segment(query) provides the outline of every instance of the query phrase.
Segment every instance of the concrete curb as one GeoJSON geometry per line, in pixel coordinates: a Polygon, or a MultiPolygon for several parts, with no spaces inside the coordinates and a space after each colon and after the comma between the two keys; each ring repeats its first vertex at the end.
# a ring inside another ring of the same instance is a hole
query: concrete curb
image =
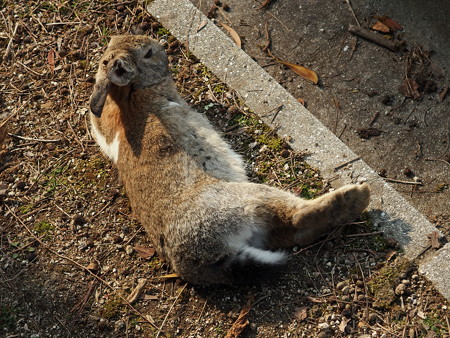
{"type": "MultiPolygon", "coordinates": [[[[398,241],[404,250],[406,258],[413,260],[422,254],[429,246],[428,234],[438,230],[420,213],[330,131],[243,51],[234,44],[222,31],[187,0],[155,0],[149,3],[147,10],[163,24],[180,41],[188,43],[189,49],[198,58],[219,78],[237,92],[243,99],[248,107],[257,114],[266,124],[276,127],[280,136],[290,136],[292,148],[297,151],[312,153],[306,160],[311,165],[319,169],[323,177],[334,182],[338,185],[360,181],[368,181],[372,190],[372,200],[369,207],[371,216],[376,226],[398,241]]],[[[448,277],[438,281],[436,274],[428,273],[427,276],[446,297],[450,296],[445,290],[450,290],[449,268],[442,272],[442,264],[440,274],[448,277]]],[[[431,271],[439,260],[430,260],[421,271],[431,271]]],[[[439,251],[436,256],[441,256],[439,251]]]]}

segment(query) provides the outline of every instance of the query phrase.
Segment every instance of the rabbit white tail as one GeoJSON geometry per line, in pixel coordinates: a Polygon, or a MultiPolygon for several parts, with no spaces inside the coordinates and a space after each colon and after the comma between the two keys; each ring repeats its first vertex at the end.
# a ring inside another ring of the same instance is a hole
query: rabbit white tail
{"type": "Polygon", "coordinates": [[[242,247],[240,252],[238,253],[237,258],[240,262],[244,263],[249,262],[253,262],[257,264],[270,265],[277,265],[284,264],[287,260],[288,257],[286,253],[281,251],[274,251],[263,249],[258,248],[247,245],[247,246],[242,247]]]}

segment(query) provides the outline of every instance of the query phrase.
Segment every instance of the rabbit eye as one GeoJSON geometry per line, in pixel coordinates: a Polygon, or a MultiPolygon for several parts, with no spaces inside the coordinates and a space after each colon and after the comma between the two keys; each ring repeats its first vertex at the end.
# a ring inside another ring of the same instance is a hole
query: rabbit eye
{"type": "Polygon", "coordinates": [[[147,59],[152,57],[153,53],[152,49],[148,49],[150,50],[145,54],[144,58],[145,58],[147,59]]]}

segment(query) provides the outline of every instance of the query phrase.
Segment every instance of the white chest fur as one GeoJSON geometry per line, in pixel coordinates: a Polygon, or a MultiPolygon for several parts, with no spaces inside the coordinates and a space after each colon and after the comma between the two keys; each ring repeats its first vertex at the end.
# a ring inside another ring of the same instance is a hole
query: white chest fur
{"type": "Polygon", "coordinates": [[[116,164],[118,159],[119,153],[119,137],[118,133],[116,134],[114,139],[111,143],[107,143],[106,139],[102,133],[98,130],[94,124],[91,125],[92,134],[97,143],[106,156],[108,157],[116,164]]]}

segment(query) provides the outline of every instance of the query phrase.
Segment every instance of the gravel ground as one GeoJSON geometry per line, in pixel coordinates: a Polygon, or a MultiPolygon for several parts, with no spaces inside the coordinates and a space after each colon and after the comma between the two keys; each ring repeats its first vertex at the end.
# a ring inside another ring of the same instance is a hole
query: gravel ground
{"type": "MultiPolygon", "coordinates": [[[[277,279],[257,285],[199,288],[170,277],[171,270],[155,254],[141,226],[134,218],[114,168],[103,158],[88,131],[87,101],[93,84],[96,65],[110,35],[134,31],[152,35],[165,44],[179,89],[187,101],[209,117],[237,151],[245,157],[249,175],[253,181],[277,186],[307,198],[313,198],[329,190],[328,183],[280,138],[248,110],[234,93],[221,83],[157,22],[146,14],[138,1],[9,1],[0,2],[1,21],[0,50],[2,58],[0,103],[3,121],[11,115],[0,131],[7,127],[0,154],[0,335],[7,337],[88,337],[132,336],[233,337],[313,336],[318,337],[447,337],[450,333],[447,302],[418,274],[415,264],[404,260],[396,243],[376,230],[364,214],[359,221],[346,225],[308,248],[292,248],[292,259],[277,279]],[[126,299],[139,284],[144,285],[141,296],[131,305],[126,299]]],[[[436,223],[445,234],[449,233],[448,221],[436,219],[436,223]]]]}

